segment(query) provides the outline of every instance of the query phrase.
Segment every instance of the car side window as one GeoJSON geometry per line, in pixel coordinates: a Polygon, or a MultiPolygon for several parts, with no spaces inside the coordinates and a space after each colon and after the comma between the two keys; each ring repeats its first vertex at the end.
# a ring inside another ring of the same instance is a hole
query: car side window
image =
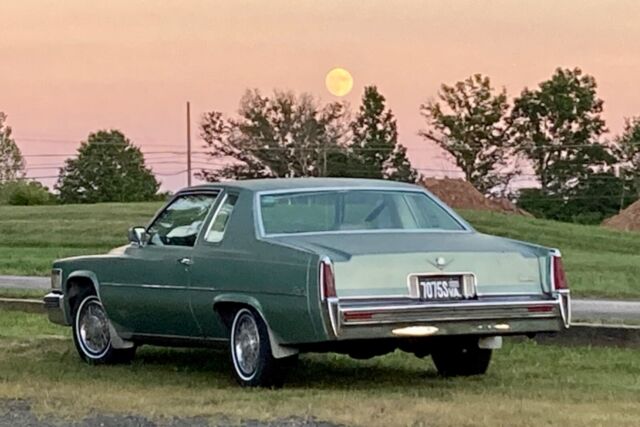
{"type": "Polygon", "coordinates": [[[176,198],[156,219],[146,232],[149,234],[148,244],[156,246],[186,246],[190,247],[194,246],[197,236],[211,207],[216,199],[217,195],[213,194],[195,194],[191,195],[186,195],[176,198]]]}
{"type": "Polygon", "coordinates": [[[222,242],[227,224],[232,214],[238,196],[236,195],[230,194],[226,196],[212,221],[208,231],[205,237],[205,241],[212,243],[222,242]]]}

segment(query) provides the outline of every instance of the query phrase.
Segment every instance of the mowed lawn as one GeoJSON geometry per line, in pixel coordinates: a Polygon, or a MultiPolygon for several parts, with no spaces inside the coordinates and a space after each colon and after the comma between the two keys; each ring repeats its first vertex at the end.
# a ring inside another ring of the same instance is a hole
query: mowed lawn
{"type": "MultiPolygon", "coordinates": [[[[0,274],[47,275],[52,260],[62,257],[106,252],[110,249],[127,243],[127,230],[130,226],[146,224],[156,210],[161,207],[162,203],[132,203],[126,204],[73,205],[36,207],[16,207],[0,206],[0,274]]],[[[461,211],[462,215],[472,223],[479,231],[532,242],[561,249],[574,295],[582,296],[620,298],[640,298],[640,233],[612,231],[601,227],[570,224],[488,212],[472,211],[461,211]]]]}
{"type": "Polygon", "coordinates": [[[146,225],[156,210],[161,207],[162,203],[110,203],[108,204],[45,206],[28,206],[24,207],[0,206],[0,274],[31,275],[48,276],[52,260],[59,258],[80,255],[105,253],[113,248],[127,243],[127,229],[135,225],[146,225]]]}
{"type": "Polygon", "coordinates": [[[481,232],[532,242],[560,249],[572,291],[577,296],[620,298],[640,298],[640,233],[616,231],[602,227],[573,224],[487,212],[471,211],[461,211],[462,215],[481,232]]]}
{"type": "Polygon", "coordinates": [[[74,350],[69,330],[48,323],[45,316],[0,310],[0,399],[28,398],[38,415],[78,419],[92,412],[142,415],[160,420],[175,416],[203,416],[214,423],[287,418],[293,416],[361,426],[423,425],[428,426],[529,426],[554,425],[566,427],[590,425],[637,426],[640,416],[640,351],[627,349],[543,346],[530,342],[509,342],[497,352],[487,375],[481,377],[448,379],[438,377],[430,358],[419,359],[410,354],[399,352],[365,361],[358,361],[335,355],[303,355],[298,366],[291,370],[289,381],[279,390],[243,389],[236,385],[230,373],[230,363],[224,349],[169,349],[142,347],[132,365],[91,367],[81,362],[74,350]]]}

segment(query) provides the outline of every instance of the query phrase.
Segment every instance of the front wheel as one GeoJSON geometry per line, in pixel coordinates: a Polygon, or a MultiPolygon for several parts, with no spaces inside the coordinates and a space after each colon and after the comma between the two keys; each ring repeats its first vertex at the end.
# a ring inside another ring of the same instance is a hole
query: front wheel
{"type": "Polygon", "coordinates": [[[260,316],[254,311],[248,308],[241,308],[235,314],[231,328],[230,343],[230,352],[235,376],[240,385],[248,387],[278,387],[283,384],[287,359],[275,359],[272,354],[267,326],[260,316]]]}
{"type": "Polygon", "coordinates": [[[447,345],[432,351],[432,358],[439,374],[446,377],[459,376],[469,376],[485,374],[489,366],[492,354],[492,349],[482,349],[478,347],[477,341],[458,343],[447,345]]]}
{"type": "Polygon", "coordinates": [[[98,297],[93,294],[86,294],[80,297],[80,301],[74,312],[73,332],[74,344],[81,358],[86,362],[90,364],[103,364],[126,363],[131,361],[134,357],[136,348],[120,349],[113,348],[112,343],[108,317],[98,297]]]}

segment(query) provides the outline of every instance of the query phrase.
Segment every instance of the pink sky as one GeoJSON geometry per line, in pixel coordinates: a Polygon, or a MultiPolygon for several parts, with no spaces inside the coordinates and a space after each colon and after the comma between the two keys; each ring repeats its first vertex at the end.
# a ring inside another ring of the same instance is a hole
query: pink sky
{"type": "MultiPolygon", "coordinates": [[[[2,2],[2,24],[0,28],[0,111],[7,113],[18,144],[27,158],[30,176],[55,175],[64,158],[31,157],[44,154],[73,154],[79,142],[92,130],[118,127],[146,152],[183,150],[185,136],[184,102],[191,100],[194,124],[201,112],[214,109],[233,114],[243,90],[256,87],[268,93],[275,88],[311,92],[325,102],[333,99],[324,88],[325,73],[336,65],[349,69],[355,78],[354,91],[346,98],[355,108],[364,85],[377,84],[398,118],[401,140],[409,147],[413,164],[420,168],[450,168],[446,161],[416,135],[422,124],[417,107],[436,94],[440,83],[451,83],[478,72],[489,75],[496,86],[505,86],[511,96],[549,77],[557,66],[578,66],[596,77],[605,106],[605,117],[612,132],[620,131],[624,116],[640,115],[640,25],[640,2],[633,0],[593,0],[352,1],[340,0],[308,1],[150,1],[112,0],[108,2],[24,0],[2,2]]],[[[154,155],[151,164],[155,172],[165,174],[184,169],[177,155],[154,155]]],[[[186,184],[185,174],[160,177],[164,188],[174,190],[186,184]]]]}

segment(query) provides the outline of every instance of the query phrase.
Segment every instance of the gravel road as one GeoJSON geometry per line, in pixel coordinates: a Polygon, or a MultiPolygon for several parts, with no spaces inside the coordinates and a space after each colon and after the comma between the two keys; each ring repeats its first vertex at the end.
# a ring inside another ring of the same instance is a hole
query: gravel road
{"type": "Polygon", "coordinates": [[[338,427],[334,424],[319,422],[312,419],[289,418],[266,423],[254,421],[247,421],[240,424],[232,424],[224,421],[211,423],[202,417],[173,418],[157,421],[153,421],[141,416],[131,415],[117,415],[93,414],[79,421],[73,421],[51,418],[43,418],[34,414],[28,401],[22,400],[12,400],[0,399],[0,427],[198,427],[221,426],[262,427],[274,427],[278,426],[291,427],[338,427]]]}

